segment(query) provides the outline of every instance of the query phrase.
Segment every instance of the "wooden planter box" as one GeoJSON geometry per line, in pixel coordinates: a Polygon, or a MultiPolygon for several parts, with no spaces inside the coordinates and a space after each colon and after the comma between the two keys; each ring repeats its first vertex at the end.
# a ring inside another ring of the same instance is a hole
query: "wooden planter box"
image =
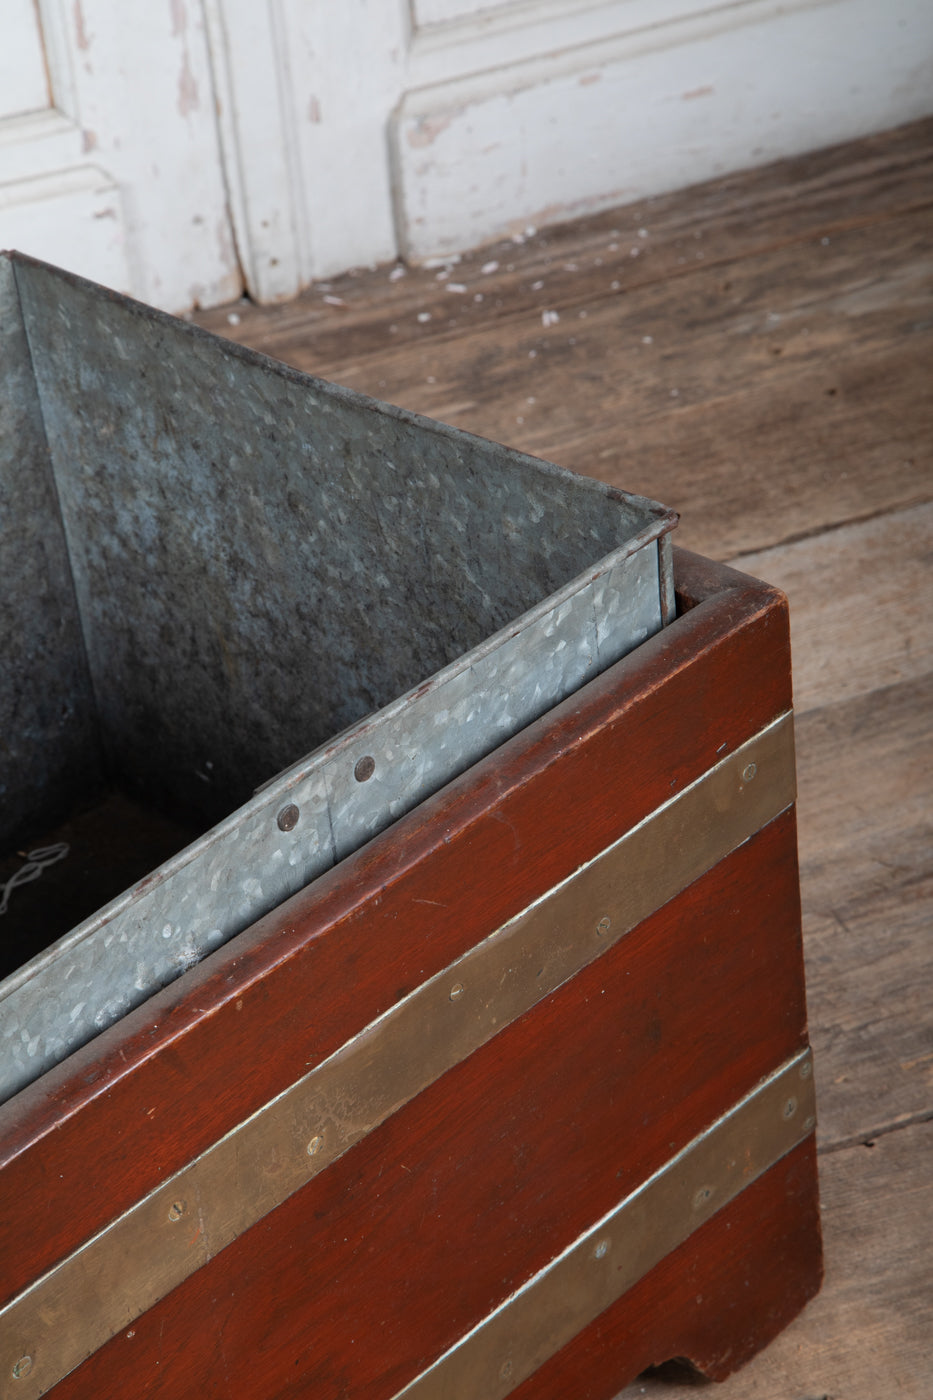
{"type": "Polygon", "coordinates": [[[48,1071],[0,1106],[0,1393],[14,1397],[187,1397],[484,1400],[505,1395],[607,1400],[649,1364],[684,1356],[713,1379],[727,1375],[765,1345],[817,1291],[821,1275],[812,1082],[806,1026],[796,851],[789,641],[785,600],[773,588],[675,550],[676,618],[48,1071]]]}

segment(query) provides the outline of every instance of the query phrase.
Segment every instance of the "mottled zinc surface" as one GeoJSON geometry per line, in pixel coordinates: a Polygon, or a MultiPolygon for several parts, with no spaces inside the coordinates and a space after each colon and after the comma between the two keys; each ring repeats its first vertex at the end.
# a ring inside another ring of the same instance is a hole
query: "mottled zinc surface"
{"type": "Polygon", "coordinates": [[[0,987],[3,1033],[0,1096],[8,1095],[277,904],[660,627],[658,537],[673,523],[670,512],[522,455],[304,376],[43,266],[17,259],[16,272],[110,773],[150,800],[195,812],[213,829],[152,876],[80,926],[0,987]],[[299,823],[284,833],[275,820],[285,802],[299,806],[299,823]],[[353,770],[361,756],[374,759],[373,776],[361,783],[353,770]]]}
{"type": "Polygon", "coordinates": [[[0,589],[0,851],[62,817],[75,789],[93,790],[101,778],[96,725],[82,639],[30,357],[11,262],[0,257],[0,589]]]}
{"type": "Polygon", "coordinates": [[[288,371],[133,303],[89,292],[75,280],[19,266],[20,289],[106,742],[122,774],[215,820],[283,766],[424,680],[627,541],[648,523],[644,505],[504,449],[288,371]]]}

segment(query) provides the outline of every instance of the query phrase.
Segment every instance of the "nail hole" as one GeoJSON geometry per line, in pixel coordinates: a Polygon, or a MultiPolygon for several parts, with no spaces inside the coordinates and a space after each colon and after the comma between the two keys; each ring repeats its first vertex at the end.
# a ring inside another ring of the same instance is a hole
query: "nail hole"
{"type": "Polygon", "coordinates": [[[368,780],[373,776],[375,769],[375,761],[372,756],[365,756],[356,763],[354,770],[354,775],[357,781],[362,783],[368,780]]]}

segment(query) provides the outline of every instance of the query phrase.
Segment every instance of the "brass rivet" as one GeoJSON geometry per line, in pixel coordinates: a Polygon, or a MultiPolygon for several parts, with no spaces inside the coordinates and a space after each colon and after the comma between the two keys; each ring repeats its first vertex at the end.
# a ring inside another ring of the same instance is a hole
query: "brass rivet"
{"type": "Polygon", "coordinates": [[[809,1059],[800,1066],[800,1077],[805,1080],[811,1077],[812,1071],[812,1062],[809,1059]]]}
{"type": "Polygon", "coordinates": [[[610,1248],[610,1240],[601,1240],[596,1246],[594,1250],[594,1257],[597,1259],[601,1259],[606,1256],[610,1248]]]}
{"type": "Polygon", "coordinates": [[[14,1379],[22,1379],[29,1375],[33,1367],[33,1357],[26,1355],[17,1360],[12,1369],[12,1375],[14,1379]]]}
{"type": "Polygon", "coordinates": [[[183,1200],[176,1200],[171,1205],[168,1212],[168,1217],[170,1221],[175,1222],[184,1216],[187,1211],[187,1203],[183,1200]]]}
{"type": "Polygon", "coordinates": [[[752,781],[755,777],[757,773],[757,765],[753,762],[749,762],[744,768],[742,772],[742,780],[747,783],[752,781]]]}
{"type": "Polygon", "coordinates": [[[609,916],[603,916],[596,925],[596,929],[597,935],[602,936],[606,934],[611,927],[611,920],[609,916]]]}
{"type": "Polygon", "coordinates": [[[783,1115],[786,1120],[790,1120],[796,1112],[798,1106],[796,1098],[790,1097],[785,1103],[783,1109],[783,1115]]]}
{"type": "Polygon", "coordinates": [[[324,1144],[324,1139],[322,1134],[316,1134],[309,1142],[307,1146],[307,1153],[311,1156],[315,1155],[320,1151],[324,1144]]]}
{"type": "Polygon", "coordinates": [[[299,820],[300,814],[299,808],[294,804],[288,804],[280,810],[277,816],[277,824],[280,830],[284,832],[291,832],[297,825],[299,820]]]}
{"type": "Polygon", "coordinates": [[[449,999],[453,1001],[459,998],[462,994],[464,990],[463,983],[457,982],[450,988],[449,999]]]}
{"type": "Polygon", "coordinates": [[[706,1205],[713,1195],[713,1191],[711,1187],[707,1186],[700,1189],[695,1195],[693,1201],[693,1206],[695,1210],[701,1209],[706,1205]]]}
{"type": "Polygon", "coordinates": [[[370,779],[375,771],[375,759],[371,756],[365,756],[356,763],[354,770],[354,775],[357,781],[362,783],[370,779]]]}

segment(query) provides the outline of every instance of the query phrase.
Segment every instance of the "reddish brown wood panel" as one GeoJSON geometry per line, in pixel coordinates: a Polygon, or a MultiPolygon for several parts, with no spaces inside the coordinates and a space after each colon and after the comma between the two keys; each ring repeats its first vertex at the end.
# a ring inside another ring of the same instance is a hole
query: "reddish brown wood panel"
{"type": "Polygon", "coordinates": [[[61,1396],[123,1397],[131,1367],[134,1395],[167,1392],[179,1400],[211,1389],[246,1400],[308,1393],[385,1400],[806,1042],[794,814],[789,810],[549,997],[416,1098],[190,1279],[87,1362],[61,1388],[61,1396]]]}
{"type": "Polygon", "coordinates": [[[679,554],[677,568],[681,597],[697,605],[678,621],[294,899],[0,1109],[0,1199],[17,1207],[0,1210],[4,1297],[11,1296],[418,985],[790,706],[790,684],[786,608],[780,594],[731,571],[679,554]]]}
{"type": "Polygon", "coordinates": [[[514,1392],[514,1400],[613,1400],[620,1388],[649,1367],[674,1358],[688,1359],[710,1379],[721,1380],[746,1363],[784,1328],[818,1291],[822,1277],[821,1240],[814,1139],[812,1135],[726,1206],[514,1392]]]}

